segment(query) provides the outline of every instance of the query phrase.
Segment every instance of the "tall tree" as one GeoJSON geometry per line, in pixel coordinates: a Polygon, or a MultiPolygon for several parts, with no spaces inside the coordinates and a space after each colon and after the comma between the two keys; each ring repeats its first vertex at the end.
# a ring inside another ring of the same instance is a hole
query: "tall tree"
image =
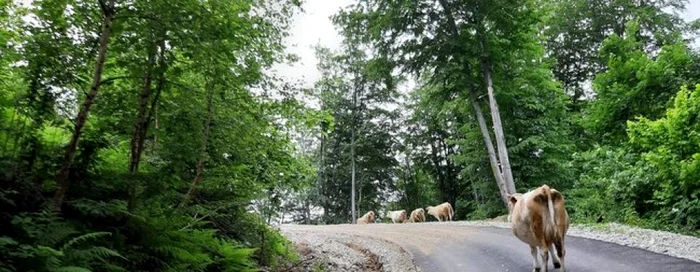
{"type": "Polygon", "coordinates": [[[63,156],[62,165],[57,175],[56,180],[58,187],[54,196],[54,208],[60,211],[68,186],[68,178],[80,137],[83,132],[83,129],[87,121],[90,110],[96,98],[101,85],[104,65],[106,60],[110,36],[112,33],[112,25],[116,10],[114,0],[100,0],[99,3],[102,15],[103,15],[101,32],[99,34],[99,39],[97,59],[92,77],[92,82],[90,86],[89,91],[77,115],[71,138],[67,146],[63,156]]]}
{"type": "MultiPolygon", "coordinates": [[[[563,94],[552,81],[547,64],[543,61],[544,50],[539,44],[538,24],[541,12],[533,1],[521,1],[505,3],[497,1],[406,1],[392,2],[373,0],[361,1],[340,14],[336,19],[346,34],[356,36],[392,56],[392,60],[406,72],[419,75],[429,71],[430,83],[447,91],[446,101],[460,98],[471,102],[476,118],[462,120],[476,120],[481,129],[493,172],[493,178],[497,183],[503,199],[515,190],[515,185],[521,181],[526,188],[545,176],[532,175],[526,171],[529,163],[552,163],[568,156],[566,139],[547,138],[543,135],[556,136],[566,135],[568,131],[566,120],[559,116],[566,107],[563,94]],[[488,128],[481,111],[481,93],[489,91],[489,76],[492,83],[490,100],[491,118],[495,123],[492,130],[488,128]],[[529,162],[508,167],[506,163],[511,161],[511,157],[518,158],[517,162],[529,162]],[[494,132],[498,149],[494,148],[490,131],[494,132]],[[555,128],[548,131],[542,126],[545,122],[555,128]],[[498,106],[508,108],[506,112],[498,111],[498,106]],[[525,122],[534,118],[542,123],[525,122]],[[502,119],[502,127],[496,124],[502,119]],[[542,160],[543,155],[549,159],[542,160]]],[[[565,175],[555,175],[564,179],[556,182],[566,183],[565,175]]]]}
{"type": "Polygon", "coordinates": [[[322,78],[314,85],[321,97],[323,107],[333,116],[334,122],[333,129],[324,140],[324,163],[321,168],[323,172],[323,200],[321,204],[324,208],[326,223],[355,221],[352,215],[353,204],[352,189],[353,172],[356,177],[356,215],[372,210],[377,211],[381,204],[388,196],[386,192],[394,188],[398,163],[394,157],[397,142],[394,136],[397,126],[392,120],[398,113],[382,108],[382,104],[393,103],[396,95],[391,79],[387,79],[386,63],[376,60],[371,60],[360,50],[350,51],[346,54],[334,54],[327,49],[319,48],[317,52],[322,78]]]}

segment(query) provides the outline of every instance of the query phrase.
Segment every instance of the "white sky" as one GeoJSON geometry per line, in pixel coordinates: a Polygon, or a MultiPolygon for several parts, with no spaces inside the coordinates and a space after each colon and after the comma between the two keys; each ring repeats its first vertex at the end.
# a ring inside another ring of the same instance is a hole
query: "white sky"
{"type": "MultiPolygon", "coordinates": [[[[319,43],[323,46],[336,50],[340,48],[342,38],[336,30],[329,17],[336,13],[342,8],[353,3],[353,0],[305,0],[303,6],[305,12],[297,15],[292,26],[291,35],[286,42],[288,52],[296,54],[300,57],[300,61],[293,66],[278,64],[272,69],[279,72],[282,77],[295,81],[303,81],[305,87],[311,87],[313,83],[321,76],[316,67],[317,61],[313,47],[319,43]]],[[[686,11],[680,16],[688,21],[700,18],[700,0],[689,0],[686,7],[686,11]]]]}
{"type": "Polygon", "coordinates": [[[340,49],[342,38],[335,28],[331,21],[330,17],[341,9],[353,3],[353,0],[305,0],[303,4],[304,13],[298,14],[292,24],[291,35],[286,42],[287,52],[296,54],[300,57],[300,61],[293,66],[282,64],[276,65],[273,70],[279,72],[279,75],[293,81],[303,81],[305,87],[311,87],[316,80],[320,78],[320,74],[316,67],[317,61],[315,55],[314,46],[317,44],[333,49],[340,49]]]}

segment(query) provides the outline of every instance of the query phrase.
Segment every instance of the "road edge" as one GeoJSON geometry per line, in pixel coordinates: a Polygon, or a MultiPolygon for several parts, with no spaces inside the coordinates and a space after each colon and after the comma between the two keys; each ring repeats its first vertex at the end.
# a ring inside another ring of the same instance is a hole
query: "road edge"
{"type": "MultiPolygon", "coordinates": [[[[340,244],[352,249],[353,248],[346,245],[351,244],[368,251],[378,256],[382,265],[382,271],[395,271],[418,272],[422,271],[415,261],[413,255],[409,250],[395,242],[370,234],[365,234],[349,233],[341,231],[336,232],[318,231],[314,231],[307,229],[295,229],[293,224],[285,226],[280,226],[279,232],[296,245],[300,243],[305,243],[321,249],[321,254],[326,254],[333,250],[340,251],[345,250],[336,246],[334,249],[326,249],[323,247],[332,247],[331,244],[340,244]]],[[[337,271],[354,271],[347,267],[347,262],[356,263],[359,261],[351,259],[357,257],[350,254],[344,254],[346,260],[340,261],[346,264],[337,263],[326,269],[331,269],[323,271],[335,271],[332,267],[338,267],[337,271]]],[[[334,258],[324,258],[317,260],[326,262],[334,258]]]]}
{"type": "MultiPolygon", "coordinates": [[[[696,250],[700,247],[700,238],[671,232],[647,229],[625,225],[617,223],[605,223],[596,225],[584,224],[572,224],[567,232],[567,236],[577,237],[611,243],[644,250],[673,257],[685,259],[700,263],[700,251],[696,250]]],[[[457,225],[481,227],[511,228],[511,223],[499,220],[474,220],[472,221],[452,221],[457,225]]]]}

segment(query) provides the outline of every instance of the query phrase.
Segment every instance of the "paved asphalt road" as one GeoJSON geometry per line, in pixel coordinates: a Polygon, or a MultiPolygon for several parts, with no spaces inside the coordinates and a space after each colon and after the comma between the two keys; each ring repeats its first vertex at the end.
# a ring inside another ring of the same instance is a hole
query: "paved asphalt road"
{"type": "MultiPolygon", "coordinates": [[[[475,271],[494,272],[498,271],[525,272],[532,271],[532,263],[529,247],[513,236],[510,229],[465,226],[450,222],[441,223],[347,225],[308,226],[288,225],[282,228],[319,232],[345,233],[380,238],[399,244],[410,252],[415,262],[424,272],[475,271]]],[[[700,272],[700,263],[643,250],[595,240],[567,236],[565,246],[567,251],[566,262],[568,272],[637,272],[646,271],[669,272],[700,272]]],[[[549,271],[560,271],[553,268],[550,257],[549,271]]]]}

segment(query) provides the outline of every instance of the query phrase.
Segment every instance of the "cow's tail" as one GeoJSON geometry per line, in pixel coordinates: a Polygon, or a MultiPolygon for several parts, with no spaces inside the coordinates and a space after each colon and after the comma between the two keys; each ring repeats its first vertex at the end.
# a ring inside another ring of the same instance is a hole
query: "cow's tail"
{"type": "Polygon", "coordinates": [[[552,198],[552,191],[550,187],[544,184],[543,188],[547,198],[547,203],[549,219],[549,223],[551,223],[552,230],[556,236],[558,231],[558,227],[557,225],[555,213],[554,206],[552,198]]]}

